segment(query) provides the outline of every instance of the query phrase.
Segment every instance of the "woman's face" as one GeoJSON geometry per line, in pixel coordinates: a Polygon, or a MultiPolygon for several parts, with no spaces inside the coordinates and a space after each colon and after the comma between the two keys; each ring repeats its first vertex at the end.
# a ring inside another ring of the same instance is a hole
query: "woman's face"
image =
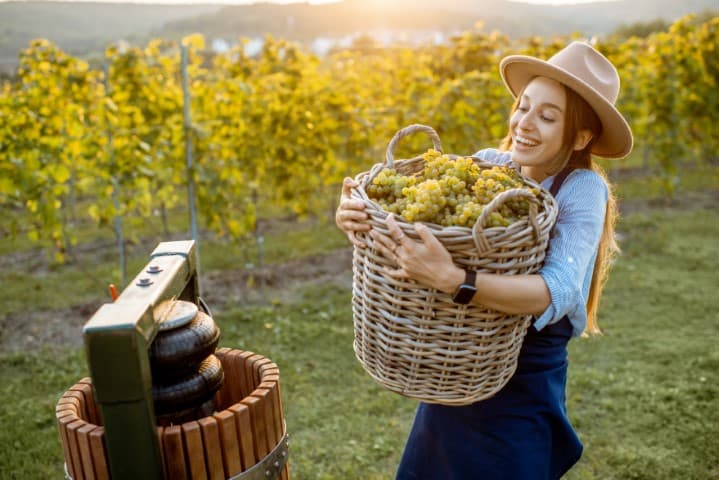
{"type": "Polygon", "coordinates": [[[510,130],[512,138],[512,149],[511,158],[516,164],[526,167],[543,167],[543,171],[551,171],[561,167],[565,159],[559,159],[558,156],[562,148],[566,106],[566,93],[564,88],[560,83],[545,77],[536,77],[525,88],[520,99],[516,110],[510,118],[510,130]]]}

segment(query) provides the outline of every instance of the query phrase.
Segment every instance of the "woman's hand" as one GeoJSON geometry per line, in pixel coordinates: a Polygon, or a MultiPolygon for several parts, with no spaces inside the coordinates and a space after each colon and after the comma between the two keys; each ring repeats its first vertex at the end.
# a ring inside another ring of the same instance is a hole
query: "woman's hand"
{"type": "Polygon", "coordinates": [[[410,278],[422,284],[450,294],[464,280],[464,272],[453,263],[451,255],[446,249],[425,225],[417,223],[413,226],[421,241],[417,242],[409,238],[401,231],[392,214],[387,216],[387,225],[390,233],[389,237],[373,229],[370,234],[375,243],[376,248],[382,252],[387,258],[394,259],[399,268],[394,270],[385,268],[386,273],[395,278],[410,278]]]}
{"type": "Polygon", "coordinates": [[[356,239],[355,232],[366,232],[370,230],[371,226],[365,222],[368,216],[365,210],[364,202],[350,199],[351,189],[360,186],[352,178],[348,177],[344,179],[340,203],[336,211],[335,220],[337,225],[342,231],[346,233],[352,244],[360,248],[364,248],[365,244],[356,239]]]}

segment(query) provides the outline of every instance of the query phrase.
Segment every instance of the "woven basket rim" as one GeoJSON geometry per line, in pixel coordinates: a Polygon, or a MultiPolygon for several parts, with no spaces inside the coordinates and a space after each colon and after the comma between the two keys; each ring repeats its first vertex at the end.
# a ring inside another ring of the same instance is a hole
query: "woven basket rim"
{"type": "MultiPolygon", "coordinates": [[[[507,226],[484,227],[480,224],[476,224],[472,227],[456,225],[452,226],[445,226],[426,221],[410,222],[398,214],[392,214],[396,224],[401,228],[403,232],[415,240],[419,239],[414,228],[414,223],[420,223],[428,227],[433,234],[441,241],[457,237],[472,236],[475,240],[475,244],[479,253],[485,252],[492,246],[487,243],[489,239],[502,234],[513,228],[517,229],[519,225],[530,224],[531,220],[526,215],[507,226]],[[483,239],[475,237],[483,236],[483,239]]],[[[535,188],[538,192],[537,196],[531,195],[542,208],[536,214],[536,225],[531,225],[538,240],[545,225],[553,225],[558,212],[556,202],[551,193],[537,182],[518,171],[525,187],[510,190],[500,193],[497,197],[506,193],[510,197],[514,191],[521,190],[527,192],[526,188],[535,188]]],[[[370,198],[366,190],[372,179],[382,170],[387,167],[386,163],[376,163],[370,170],[359,173],[354,178],[358,186],[351,188],[351,197],[362,201],[372,210],[373,216],[380,217],[384,222],[390,214],[377,202],[370,198]]],[[[391,168],[400,169],[408,166],[415,169],[417,174],[425,162],[422,156],[409,159],[395,160],[391,168]]],[[[472,155],[457,157],[470,158],[481,168],[492,168],[503,165],[494,164],[472,155]]],[[[387,229],[378,226],[383,233],[388,233],[387,229]]],[[[502,204],[503,200],[497,203],[502,204]]]]}

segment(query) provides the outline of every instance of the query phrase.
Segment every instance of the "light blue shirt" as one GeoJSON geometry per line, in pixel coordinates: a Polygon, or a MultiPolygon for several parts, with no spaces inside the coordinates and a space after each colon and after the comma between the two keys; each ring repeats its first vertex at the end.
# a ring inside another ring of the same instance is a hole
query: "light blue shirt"
{"type": "MultiPolygon", "coordinates": [[[[544,279],[551,296],[551,302],[547,309],[537,318],[534,324],[537,330],[560,320],[566,315],[573,326],[573,335],[578,336],[583,332],[587,322],[586,306],[595,261],[603,227],[609,191],[606,183],[600,175],[588,169],[576,169],[567,176],[556,197],[558,208],[557,221],[550,234],[549,247],[543,266],[538,273],[544,279]]],[[[510,153],[493,149],[483,149],[473,155],[487,162],[499,165],[510,164],[510,153]]],[[[540,183],[542,187],[549,190],[554,180],[553,176],[545,179],[540,183]]]]}

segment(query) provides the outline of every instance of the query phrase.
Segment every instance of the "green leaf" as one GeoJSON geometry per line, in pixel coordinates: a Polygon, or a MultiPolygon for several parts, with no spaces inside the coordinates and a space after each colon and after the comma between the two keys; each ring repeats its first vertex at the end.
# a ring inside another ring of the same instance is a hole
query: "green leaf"
{"type": "Polygon", "coordinates": [[[48,165],[48,170],[50,175],[54,181],[61,184],[67,182],[70,177],[70,171],[65,165],[61,164],[48,165]]]}

